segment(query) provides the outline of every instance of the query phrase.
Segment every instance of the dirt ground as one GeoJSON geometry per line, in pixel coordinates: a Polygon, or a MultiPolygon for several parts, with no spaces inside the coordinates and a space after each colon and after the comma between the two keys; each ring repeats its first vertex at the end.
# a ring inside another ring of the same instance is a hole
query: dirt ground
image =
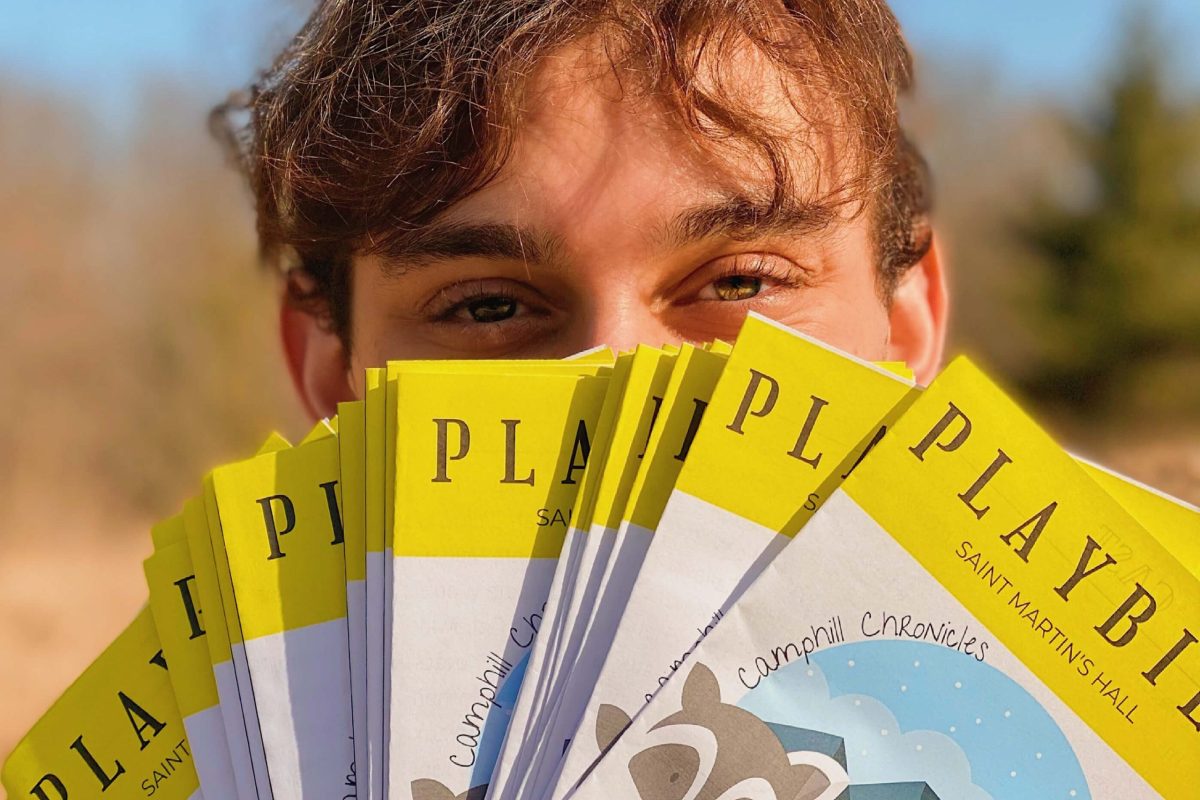
{"type": "MultiPolygon", "coordinates": [[[[0,542],[0,710],[0,761],[52,702],[133,617],[146,598],[141,563],[150,548],[147,523],[132,524],[103,536],[42,530],[39,535],[13,536],[11,530],[0,542]]],[[[1141,439],[1135,447],[1119,440],[1104,441],[1079,452],[1196,504],[1200,504],[1200,432],[1195,436],[1141,439]]]]}

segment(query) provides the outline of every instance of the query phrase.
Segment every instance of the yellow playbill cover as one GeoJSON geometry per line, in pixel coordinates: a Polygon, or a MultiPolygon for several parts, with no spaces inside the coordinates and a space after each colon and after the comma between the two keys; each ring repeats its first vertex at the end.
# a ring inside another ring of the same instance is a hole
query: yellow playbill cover
{"type": "Polygon", "coordinates": [[[430,780],[458,794],[488,782],[503,732],[495,707],[509,674],[535,640],[566,529],[565,522],[587,463],[591,439],[608,384],[607,368],[580,364],[570,368],[497,371],[464,362],[453,368],[422,369],[418,364],[398,371],[396,383],[394,579],[390,719],[420,719],[421,725],[393,725],[389,744],[388,795],[404,796],[430,780]]]}
{"type": "Polygon", "coordinates": [[[897,440],[871,460],[871,468],[847,483],[847,493],[970,610],[1001,642],[1147,783],[1165,795],[1183,797],[1200,785],[1200,759],[1180,759],[1178,754],[1200,752],[1200,650],[1195,629],[1200,606],[1200,584],[1170,551],[1103,490],[964,358],[947,369],[895,431],[897,440]],[[900,498],[919,482],[930,500],[917,515],[900,498]],[[878,482],[904,468],[908,472],[887,491],[878,482]],[[945,531],[944,539],[931,539],[928,530],[945,531]]]}
{"type": "MultiPolygon", "coordinates": [[[[196,498],[184,503],[183,518],[189,553],[196,578],[195,584],[201,608],[206,610],[205,642],[218,695],[221,716],[239,800],[253,800],[260,797],[255,763],[262,764],[261,739],[252,705],[244,709],[233,656],[235,639],[240,648],[240,635],[229,630],[224,610],[204,498],[196,498]]],[[[243,689],[249,694],[248,682],[243,689]]]]}
{"type": "MultiPolygon", "coordinates": [[[[226,610],[222,581],[227,581],[227,566],[210,474],[204,478],[202,495],[184,503],[182,519],[201,609],[206,609],[205,639],[220,702],[220,710],[239,800],[265,800],[271,796],[258,720],[247,674],[239,681],[239,672],[246,669],[240,626],[232,609],[226,610]]],[[[273,432],[259,449],[258,454],[275,452],[292,446],[282,435],[273,432]]],[[[170,526],[157,526],[151,532],[157,546],[160,541],[170,541],[177,532],[170,526]]]]}
{"type": "MultiPolygon", "coordinates": [[[[565,618],[570,612],[583,561],[588,555],[588,532],[595,495],[606,466],[618,414],[634,362],[634,352],[623,352],[616,356],[607,382],[605,396],[596,422],[589,434],[586,460],[572,506],[557,515],[551,514],[545,520],[547,526],[565,526],[566,531],[547,594],[547,601],[540,615],[538,635],[508,676],[506,695],[514,699],[500,713],[507,713],[509,730],[527,730],[540,724],[539,717],[549,697],[555,657],[565,630],[565,618]]],[[[498,799],[510,796],[518,790],[535,750],[536,730],[520,737],[506,737],[500,747],[487,789],[489,795],[498,799]]]]}
{"type": "Polygon", "coordinates": [[[959,359],[938,378],[737,603],[631,726],[625,709],[607,706],[592,734],[604,745],[620,737],[575,797],[722,796],[985,798],[1192,797],[1200,775],[1200,645],[1194,632],[1200,593],[1196,577],[969,362],[959,359]]]}
{"type": "Polygon", "coordinates": [[[661,403],[642,452],[638,454],[639,466],[623,515],[624,520],[647,532],[653,532],[657,527],[681,469],[687,458],[714,389],[727,361],[729,348],[708,350],[685,345],[682,349],[664,391],[661,403]]]}
{"type": "Polygon", "coordinates": [[[363,399],[342,404],[294,445],[273,433],[255,455],[214,469],[179,514],[152,526],[147,606],[30,731],[0,769],[0,783],[13,798],[337,798],[427,800],[897,800],[1194,797],[1200,784],[1200,510],[1063,450],[968,359],[957,359],[926,389],[898,362],[867,362],[753,313],[734,344],[639,346],[617,355],[604,347],[567,360],[405,361],[365,371],[363,399]]]}
{"type": "Polygon", "coordinates": [[[618,527],[613,552],[601,582],[597,603],[577,661],[567,676],[556,718],[559,734],[565,738],[547,783],[554,799],[564,797],[594,757],[583,748],[570,748],[615,636],[663,510],[684,464],[731,347],[721,342],[702,348],[686,345],[682,346],[660,395],[652,393],[649,424],[640,451],[635,454],[637,469],[618,527]]]}
{"type": "Polygon", "coordinates": [[[1196,507],[1097,465],[1082,461],[1085,472],[1128,511],[1144,527],[1193,575],[1200,575],[1200,508],[1196,507]]]}
{"type": "Polygon", "coordinates": [[[338,441],[329,425],[322,423],[297,447],[264,454],[213,470],[211,483],[220,525],[232,606],[235,611],[260,728],[272,793],[282,798],[309,795],[340,796],[354,789],[354,777],[347,627],[344,540],[340,502],[340,466],[338,441]]]}
{"type": "MultiPolygon", "coordinates": [[[[634,709],[645,703],[724,613],[730,602],[794,535],[886,430],[914,394],[912,383],[879,366],[860,360],[764,317],[748,316],[723,370],[663,513],[580,725],[585,731],[594,725],[600,705],[607,703],[634,709]],[[688,579],[703,574],[703,582],[688,579]]],[[[600,755],[593,736],[575,736],[565,759],[577,776],[600,755]]]]}
{"type": "Polygon", "coordinates": [[[338,404],[339,492],[344,542],[346,594],[346,619],[349,654],[351,711],[353,729],[354,779],[356,791],[362,783],[362,798],[366,797],[367,744],[368,740],[366,581],[367,560],[366,451],[366,427],[365,404],[362,400],[338,404]]]}
{"type": "Polygon", "coordinates": [[[368,706],[367,769],[362,781],[366,788],[363,797],[383,797],[390,763],[384,754],[389,748],[391,695],[394,573],[395,493],[397,452],[395,448],[396,432],[397,382],[402,370],[420,369],[427,372],[460,371],[469,362],[472,370],[485,373],[534,372],[558,372],[566,374],[596,374],[612,364],[613,354],[606,348],[600,347],[565,360],[499,360],[468,362],[443,361],[393,362],[385,369],[368,369],[366,376],[365,414],[367,418],[367,596],[368,706]]]}
{"type": "MultiPolygon", "coordinates": [[[[536,640],[512,722],[516,729],[530,731],[524,738],[508,740],[492,780],[503,775],[509,754],[516,750],[514,778],[490,788],[498,799],[541,795],[564,747],[563,727],[569,723],[570,711],[559,723],[566,678],[576,666],[614,548],[621,514],[637,473],[638,456],[654,422],[679,348],[638,347],[623,359],[627,369],[618,388],[615,384],[623,362],[619,360],[609,387],[601,425],[605,453],[594,446],[584,481],[593,485],[582,490],[568,537],[574,536],[578,557],[568,571],[565,557],[560,561],[545,618],[551,627],[536,640]],[[520,747],[507,747],[515,741],[520,747]],[[561,573],[569,576],[560,582],[561,573]]],[[[570,538],[563,553],[573,548],[570,538]]]]}
{"type": "Polygon", "coordinates": [[[237,797],[238,793],[219,703],[219,697],[206,640],[206,619],[201,605],[181,514],[155,526],[155,531],[168,531],[173,543],[161,545],[144,564],[150,606],[164,655],[169,665],[170,680],[193,755],[202,790],[210,797],[237,797]]]}
{"type": "Polygon", "coordinates": [[[43,800],[127,799],[148,797],[172,800],[201,797],[191,749],[188,743],[151,612],[145,607],[134,620],[45,714],[8,757],[0,774],[0,779],[9,797],[43,800]]]}
{"type": "Polygon", "coordinates": [[[385,694],[387,658],[390,653],[385,627],[385,575],[392,556],[385,548],[385,507],[388,503],[386,486],[387,436],[385,383],[386,369],[369,367],[365,370],[363,410],[366,439],[364,445],[365,544],[364,607],[366,670],[366,763],[358,765],[358,789],[360,800],[373,800],[384,797],[387,730],[387,698],[385,694]]]}

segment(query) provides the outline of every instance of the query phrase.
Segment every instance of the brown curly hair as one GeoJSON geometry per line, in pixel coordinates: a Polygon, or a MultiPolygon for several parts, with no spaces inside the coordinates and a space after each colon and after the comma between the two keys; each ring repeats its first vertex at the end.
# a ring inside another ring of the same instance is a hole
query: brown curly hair
{"type": "MultiPolygon", "coordinates": [[[[721,78],[721,67],[738,47],[750,46],[773,67],[792,94],[833,99],[840,110],[837,135],[850,141],[855,163],[851,177],[832,193],[872,214],[880,295],[887,300],[899,279],[930,247],[929,182],[924,163],[901,131],[897,99],[911,87],[912,59],[886,0],[324,0],[258,83],[213,112],[215,127],[235,152],[253,190],[262,255],[269,263],[302,267],[316,286],[306,293],[290,282],[290,300],[318,311],[349,346],[351,257],[360,252],[403,252],[405,242],[440,213],[489,182],[506,163],[522,116],[522,92],[530,75],[549,52],[595,35],[624,89],[654,98],[699,141],[733,143],[760,157],[773,174],[772,204],[782,206],[796,189],[791,171],[796,143],[721,78]]],[[[831,120],[805,120],[828,131],[831,120]]],[[[803,103],[792,103],[803,118],[803,103]]]]}

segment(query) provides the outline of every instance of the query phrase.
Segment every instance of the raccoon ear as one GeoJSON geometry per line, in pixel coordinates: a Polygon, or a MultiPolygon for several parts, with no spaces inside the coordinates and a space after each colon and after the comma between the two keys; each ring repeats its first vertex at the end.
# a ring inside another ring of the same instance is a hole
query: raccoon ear
{"type": "Polygon", "coordinates": [[[598,710],[596,729],[596,739],[599,750],[602,754],[606,752],[616,740],[628,727],[631,723],[631,718],[618,707],[603,703],[598,710]]]}
{"type": "Polygon", "coordinates": [[[721,701],[719,684],[713,672],[705,664],[695,663],[684,684],[682,695],[682,705],[685,710],[691,711],[719,705],[721,701]]]}
{"type": "Polygon", "coordinates": [[[455,800],[455,796],[452,791],[438,781],[429,779],[418,779],[411,782],[411,791],[413,800],[455,800]]]}

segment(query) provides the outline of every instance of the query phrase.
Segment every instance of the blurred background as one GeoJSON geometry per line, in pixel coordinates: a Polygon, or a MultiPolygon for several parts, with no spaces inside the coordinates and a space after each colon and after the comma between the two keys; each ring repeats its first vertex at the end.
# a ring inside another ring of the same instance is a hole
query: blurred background
{"type": "MultiPolygon", "coordinates": [[[[248,451],[273,427],[295,436],[305,428],[283,369],[275,332],[276,285],[256,265],[250,198],[206,131],[206,112],[265,66],[298,28],[309,2],[290,0],[8,0],[0,4],[0,708],[0,757],[133,615],[145,596],[141,567],[150,523],[175,511],[207,468],[248,451]]],[[[932,163],[937,186],[938,226],[954,278],[953,350],[970,352],[1002,379],[1070,448],[1181,497],[1200,504],[1200,55],[1200,4],[1192,0],[1014,0],[1001,4],[892,0],[919,59],[918,95],[906,110],[909,127],[932,163]]]]}

